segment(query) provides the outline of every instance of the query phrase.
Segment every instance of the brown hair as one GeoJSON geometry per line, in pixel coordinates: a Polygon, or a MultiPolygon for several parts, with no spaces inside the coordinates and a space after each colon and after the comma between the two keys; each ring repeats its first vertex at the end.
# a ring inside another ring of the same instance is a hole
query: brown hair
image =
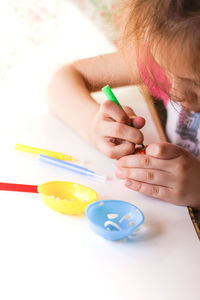
{"type": "Polygon", "coordinates": [[[124,23],[122,34],[122,49],[125,48],[131,50],[133,43],[137,50],[143,44],[148,44],[151,52],[155,57],[155,54],[159,53],[160,57],[164,57],[170,70],[170,64],[173,65],[174,61],[182,56],[185,65],[191,69],[200,83],[200,0],[128,0],[126,2],[123,19],[124,23]]]}

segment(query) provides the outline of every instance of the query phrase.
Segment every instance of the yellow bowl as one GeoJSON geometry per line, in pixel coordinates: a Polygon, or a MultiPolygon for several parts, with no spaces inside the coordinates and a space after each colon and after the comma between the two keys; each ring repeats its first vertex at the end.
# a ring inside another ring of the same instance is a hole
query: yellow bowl
{"type": "Polygon", "coordinates": [[[47,206],[56,211],[65,214],[80,214],[84,212],[86,207],[91,203],[97,200],[98,194],[93,190],[88,187],[76,183],[63,181],[53,181],[45,183],[38,186],[38,191],[42,199],[47,206]]]}

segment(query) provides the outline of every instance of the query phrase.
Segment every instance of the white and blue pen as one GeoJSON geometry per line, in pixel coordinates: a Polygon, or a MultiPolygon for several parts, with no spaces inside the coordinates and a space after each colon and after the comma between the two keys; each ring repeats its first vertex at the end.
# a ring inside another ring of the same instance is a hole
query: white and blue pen
{"type": "Polygon", "coordinates": [[[39,161],[51,164],[52,165],[59,167],[61,167],[69,171],[70,171],[83,175],[92,177],[102,181],[106,180],[106,177],[102,175],[95,173],[95,172],[88,169],[75,164],[71,163],[61,160],[48,156],[44,155],[40,154],[42,155],[39,155],[39,161]]]}

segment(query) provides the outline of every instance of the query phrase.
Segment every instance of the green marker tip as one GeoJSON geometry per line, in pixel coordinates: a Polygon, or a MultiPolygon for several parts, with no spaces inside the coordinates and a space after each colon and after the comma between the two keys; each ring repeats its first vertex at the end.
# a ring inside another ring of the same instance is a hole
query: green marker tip
{"type": "Polygon", "coordinates": [[[109,85],[106,85],[106,86],[102,88],[102,90],[106,96],[107,96],[108,100],[115,102],[116,104],[122,108],[122,107],[121,105],[112,91],[109,85]]]}

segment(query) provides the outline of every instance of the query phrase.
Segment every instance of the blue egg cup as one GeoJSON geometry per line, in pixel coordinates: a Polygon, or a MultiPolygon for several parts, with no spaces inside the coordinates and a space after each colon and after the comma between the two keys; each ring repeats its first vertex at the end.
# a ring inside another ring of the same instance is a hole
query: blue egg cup
{"type": "Polygon", "coordinates": [[[144,221],[144,216],[141,210],[132,204],[128,202],[117,200],[104,200],[102,201],[97,201],[87,206],[85,213],[91,227],[94,232],[100,236],[111,241],[123,239],[127,237],[135,231],[144,221]]]}

